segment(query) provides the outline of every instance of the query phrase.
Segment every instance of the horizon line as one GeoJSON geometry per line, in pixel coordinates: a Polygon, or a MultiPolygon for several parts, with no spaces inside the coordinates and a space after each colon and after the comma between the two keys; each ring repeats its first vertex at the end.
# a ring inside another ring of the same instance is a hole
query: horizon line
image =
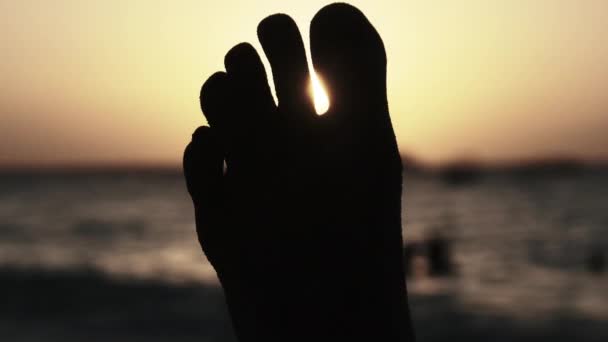
{"type": "MultiPolygon", "coordinates": [[[[416,169],[429,170],[456,167],[467,167],[479,169],[504,169],[529,166],[566,165],[577,165],[583,167],[608,167],[608,158],[586,158],[564,155],[558,155],[542,157],[511,159],[486,160],[479,158],[454,158],[447,160],[432,162],[405,154],[401,154],[401,159],[405,169],[416,169]]],[[[73,172],[116,171],[177,171],[182,169],[181,163],[177,162],[157,161],[87,161],[83,162],[65,161],[45,162],[8,162],[0,163],[0,172],[29,172],[33,171],[50,172],[75,171],[73,172]]]]}

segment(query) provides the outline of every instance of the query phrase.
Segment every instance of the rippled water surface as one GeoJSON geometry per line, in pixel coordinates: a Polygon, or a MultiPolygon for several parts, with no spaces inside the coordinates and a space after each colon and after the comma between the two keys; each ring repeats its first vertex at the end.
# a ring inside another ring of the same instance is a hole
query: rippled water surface
{"type": "MultiPolygon", "coordinates": [[[[594,253],[607,257],[608,245],[608,179],[606,171],[590,171],[573,174],[547,177],[518,177],[499,173],[485,176],[477,182],[462,186],[450,186],[433,176],[406,175],[403,202],[404,235],[407,241],[421,241],[438,234],[448,239],[456,271],[453,276],[440,278],[420,277],[408,279],[408,285],[415,298],[449,297],[470,312],[506,315],[522,320],[569,315],[608,323],[608,275],[590,271],[589,258],[594,253]]],[[[195,280],[209,284],[215,282],[215,275],[199,248],[195,234],[192,208],[180,173],[145,173],[6,174],[0,177],[0,266],[58,269],[91,268],[117,276],[159,280],[177,284],[195,280]]],[[[414,316],[424,317],[426,307],[413,307],[414,316]]]]}

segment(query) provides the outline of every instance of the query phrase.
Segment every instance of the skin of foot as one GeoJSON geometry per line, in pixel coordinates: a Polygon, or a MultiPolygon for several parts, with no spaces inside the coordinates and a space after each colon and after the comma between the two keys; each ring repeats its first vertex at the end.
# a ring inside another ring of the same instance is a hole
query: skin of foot
{"type": "Polygon", "coordinates": [[[202,110],[209,124],[196,130],[184,153],[184,168],[188,189],[194,203],[197,232],[202,249],[215,269],[224,291],[237,337],[241,342],[256,341],[413,341],[413,332],[408,311],[402,250],[401,213],[402,167],[386,98],[386,53],[380,36],[364,15],[352,6],[340,3],[326,6],[315,15],[310,27],[312,64],[328,89],[330,108],[323,116],[316,115],[309,91],[310,77],[302,38],[294,21],[284,13],[267,17],[258,25],[258,37],[272,68],[278,105],[273,100],[263,64],[255,49],[245,42],[237,45],[225,55],[225,71],[215,73],[203,85],[200,98],[202,110]]]}

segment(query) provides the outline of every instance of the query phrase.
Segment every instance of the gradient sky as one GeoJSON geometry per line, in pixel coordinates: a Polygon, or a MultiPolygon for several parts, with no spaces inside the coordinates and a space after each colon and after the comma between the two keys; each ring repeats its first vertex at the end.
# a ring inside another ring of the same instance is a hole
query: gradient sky
{"type": "MultiPolygon", "coordinates": [[[[223,54],[238,42],[248,41],[261,51],[256,35],[256,24],[270,13],[288,12],[299,24],[307,47],[309,20],[328,1],[299,1],[107,0],[103,1],[67,0],[0,0],[0,164],[46,165],[68,163],[177,164],[193,129],[204,123],[198,104],[199,87],[212,72],[223,69],[223,54]]],[[[462,158],[501,161],[568,155],[587,159],[608,159],[608,0],[556,0],[396,1],[351,1],[364,12],[382,35],[387,49],[389,104],[401,151],[433,163],[462,158]]]]}

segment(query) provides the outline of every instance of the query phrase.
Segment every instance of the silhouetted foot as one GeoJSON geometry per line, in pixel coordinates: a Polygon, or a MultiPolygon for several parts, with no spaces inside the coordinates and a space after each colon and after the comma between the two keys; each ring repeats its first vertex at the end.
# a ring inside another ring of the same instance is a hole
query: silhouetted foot
{"type": "Polygon", "coordinates": [[[333,4],[322,9],[311,22],[311,52],[314,66],[327,85],[331,106],[325,115],[317,116],[308,93],[309,75],[303,43],[297,27],[290,17],[280,14],[263,19],[258,28],[258,36],[272,67],[279,106],[273,102],[264,68],[254,48],[245,42],[236,46],[225,56],[225,72],[219,72],[210,77],[201,90],[201,107],[211,127],[199,127],[185,151],[184,166],[189,191],[194,201],[199,239],[223,286],[238,335],[241,340],[301,341],[330,336],[340,340],[400,341],[411,336],[403,271],[401,225],[401,164],[386,101],[386,58],[382,40],[361,12],[347,4],[333,4]],[[224,160],[227,166],[223,175],[224,160]]]}

